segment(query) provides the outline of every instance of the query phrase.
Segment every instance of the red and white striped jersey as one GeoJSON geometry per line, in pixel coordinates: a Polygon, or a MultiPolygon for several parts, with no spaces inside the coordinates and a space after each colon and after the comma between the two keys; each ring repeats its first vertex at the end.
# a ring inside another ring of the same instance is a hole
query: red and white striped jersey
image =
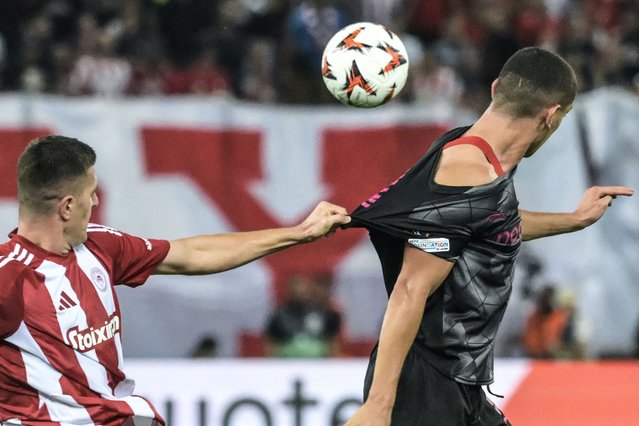
{"type": "Polygon", "coordinates": [[[1,424],[82,425],[121,426],[132,416],[164,422],[151,404],[142,397],[132,395],[135,383],[124,374],[121,340],[121,316],[114,284],[137,286],[143,284],[168,253],[168,241],[138,238],[104,226],[89,224],[88,239],[65,256],[50,253],[13,232],[8,242],[0,246],[0,420],[1,424]]]}

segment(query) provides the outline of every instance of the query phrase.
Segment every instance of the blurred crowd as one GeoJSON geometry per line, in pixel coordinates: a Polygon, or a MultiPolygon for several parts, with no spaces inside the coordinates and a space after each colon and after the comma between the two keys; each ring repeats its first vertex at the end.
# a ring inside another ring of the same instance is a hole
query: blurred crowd
{"type": "Polygon", "coordinates": [[[488,88],[506,58],[519,48],[530,45],[543,46],[564,55],[578,71],[581,90],[586,91],[601,86],[620,85],[632,88],[639,83],[639,2],[635,0],[379,0],[22,0],[18,2],[2,0],[0,4],[0,89],[73,95],[121,96],[128,95],[210,94],[266,103],[319,103],[332,101],[322,82],[319,66],[324,45],[338,29],[349,23],[363,21],[382,23],[400,35],[407,47],[411,61],[410,83],[402,95],[403,101],[421,103],[444,101],[480,109],[487,103],[488,88]]]}

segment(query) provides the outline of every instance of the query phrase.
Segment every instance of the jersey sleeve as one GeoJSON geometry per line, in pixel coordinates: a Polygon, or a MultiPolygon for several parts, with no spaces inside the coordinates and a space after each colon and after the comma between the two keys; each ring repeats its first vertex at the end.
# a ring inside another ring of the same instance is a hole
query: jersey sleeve
{"type": "Polygon", "coordinates": [[[157,267],[165,258],[170,248],[169,242],[165,240],[142,238],[125,233],[112,228],[96,225],[89,225],[89,238],[87,244],[92,243],[96,245],[98,251],[105,253],[107,257],[111,259],[111,267],[114,283],[135,287],[143,284],[157,267]]]}
{"type": "Polygon", "coordinates": [[[26,270],[15,267],[12,261],[0,268],[0,281],[3,285],[3,289],[0,293],[0,338],[4,338],[14,333],[18,328],[23,319],[24,309],[24,301],[22,296],[26,270]]]}
{"type": "Polygon", "coordinates": [[[403,240],[408,244],[420,250],[450,261],[456,261],[472,238],[473,232],[468,216],[469,210],[467,201],[460,199],[453,202],[440,203],[434,202],[427,202],[414,207],[406,208],[401,204],[389,200],[382,203],[359,207],[351,215],[352,219],[351,226],[362,227],[372,230],[380,231],[393,237],[403,240]]]}

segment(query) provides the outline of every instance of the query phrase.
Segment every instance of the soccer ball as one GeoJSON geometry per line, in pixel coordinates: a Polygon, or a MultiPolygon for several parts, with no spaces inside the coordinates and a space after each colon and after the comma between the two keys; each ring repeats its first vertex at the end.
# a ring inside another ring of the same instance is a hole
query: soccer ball
{"type": "Polygon", "coordinates": [[[397,35],[381,25],[372,23],[363,22],[349,25],[338,31],[330,40],[324,50],[322,61],[322,74],[324,83],[333,96],[346,105],[364,108],[371,108],[384,104],[394,98],[403,88],[407,80],[409,62],[405,47],[397,35]]]}

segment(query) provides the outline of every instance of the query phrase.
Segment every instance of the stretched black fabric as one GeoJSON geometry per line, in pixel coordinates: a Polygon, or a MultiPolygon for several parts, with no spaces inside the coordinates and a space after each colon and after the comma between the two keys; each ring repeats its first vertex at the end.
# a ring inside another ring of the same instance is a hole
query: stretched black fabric
{"type": "Polygon", "coordinates": [[[352,214],[352,222],[347,226],[367,228],[381,262],[387,293],[391,293],[401,268],[404,246],[409,244],[423,251],[455,263],[451,272],[439,289],[430,296],[413,348],[436,368],[458,382],[470,384],[488,384],[493,382],[493,343],[510,295],[515,258],[521,241],[521,231],[517,200],[512,180],[515,168],[489,184],[473,187],[451,187],[434,183],[434,174],[444,144],[461,137],[468,128],[459,128],[450,131],[434,142],[426,154],[398,180],[363,202],[352,214]]]}

